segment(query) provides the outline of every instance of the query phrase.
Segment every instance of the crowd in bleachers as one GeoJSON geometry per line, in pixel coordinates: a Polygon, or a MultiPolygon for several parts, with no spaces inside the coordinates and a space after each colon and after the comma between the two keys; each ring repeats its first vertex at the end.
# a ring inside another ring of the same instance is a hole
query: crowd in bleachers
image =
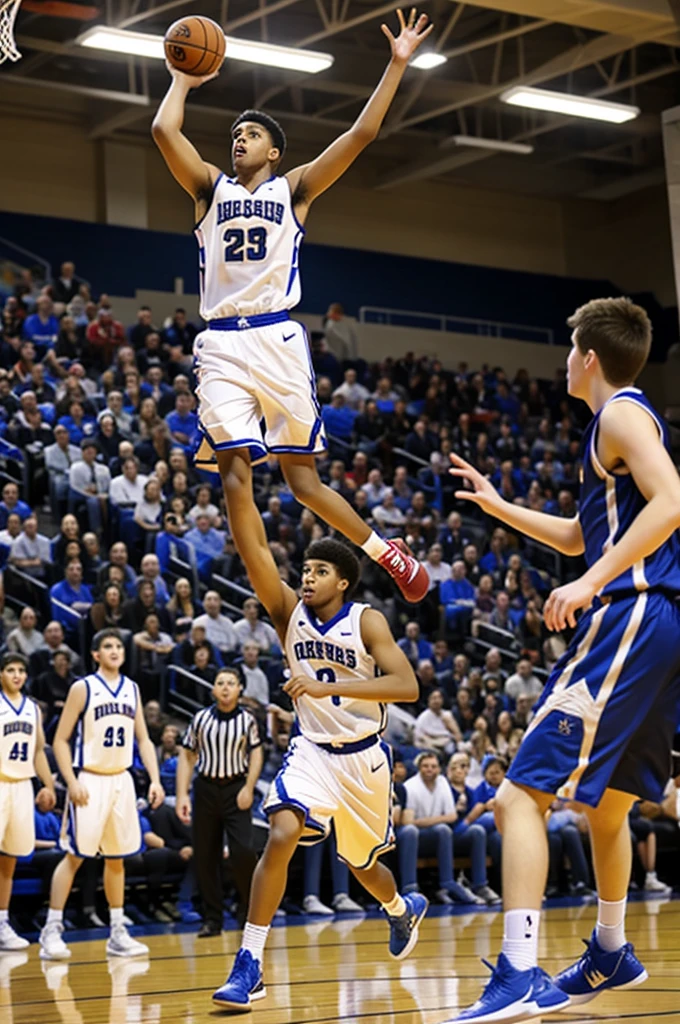
{"type": "MultiPolygon", "coordinates": [[[[67,262],[51,284],[38,289],[25,277],[4,303],[0,325],[0,549],[2,646],[30,658],[29,692],[41,705],[49,744],[70,685],[89,665],[89,639],[106,625],[120,628],[127,647],[127,671],[140,685],[170,805],[143,813],[145,849],[130,870],[146,880],[141,910],[163,920],[192,915],[191,833],[171,811],[178,738],[189,715],[208,702],[216,668],[239,661],[246,680],[243,699],[257,720],[268,753],[260,786],[263,793],[281,762],[294,716],[282,687],[287,671],[278,638],[256,601],[230,537],[218,478],[194,470],[191,457],[199,435],[191,352],[197,329],[181,308],[163,325],[146,306],[127,329],[118,320],[106,294],[95,300],[67,262]],[[167,879],[173,879],[178,903],[165,900],[167,879]]],[[[460,454],[487,475],[506,499],[565,518],[576,514],[580,465],[580,411],[571,405],[562,372],[546,383],[520,369],[511,380],[500,368],[457,366],[411,354],[374,365],[359,358],[353,328],[335,303],[311,346],[329,449],[319,468],[323,479],[350,501],[362,517],[386,537],[402,536],[426,566],[432,586],[418,607],[405,604],[384,571],[365,557],[358,599],[382,610],[417,674],[421,693],[417,705],[390,705],[386,738],[395,751],[395,818],[399,874],[404,888],[432,884],[440,902],[494,903],[500,880],[501,841],[492,818],[495,791],[520,744],[548,673],[565,649],[565,637],[547,633],[541,608],[553,585],[577,577],[582,564],[508,532],[455,495],[460,485],[447,471],[451,451],[460,454]]],[[[279,574],[295,588],[304,552],[328,528],[295,502],[274,458],[255,468],[254,488],[279,574]]],[[[576,809],[557,802],[547,823],[552,859],[550,890],[587,895],[591,885],[586,829],[576,809]]],[[[665,805],[636,807],[631,823],[646,889],[663,892],[655,872],[655,841],[678,849],[676,792],[671,782],[665,805]]],[[[39,846],[19,875],[47,880],[57,859],[58,817],[37,811],[39,846]]],[[[310,859],[304,895],[306,909],[331,913],[319,899],[321,861],[310,859]]],[[[96,924],[97,863],[81,883],[81,915],[96,924]]],[[[349,909],[346,877],[333,872],[335,909],[349,909]]]]}

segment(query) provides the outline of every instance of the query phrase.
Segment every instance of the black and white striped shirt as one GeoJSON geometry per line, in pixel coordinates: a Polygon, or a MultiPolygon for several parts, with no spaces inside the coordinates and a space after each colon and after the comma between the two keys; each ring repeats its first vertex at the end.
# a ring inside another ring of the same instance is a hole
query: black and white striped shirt
{"type": "Polygon", "coordinates": [[[230,712],[221,712],[215,704],[196,713],[183,737],[182,746],[198,754],[197,769],[199,775],[212,779],[222,779],[247,774],[250,751],[261,745],[256,721],[253,715],[244,708],[238,707],[230,712]]]}

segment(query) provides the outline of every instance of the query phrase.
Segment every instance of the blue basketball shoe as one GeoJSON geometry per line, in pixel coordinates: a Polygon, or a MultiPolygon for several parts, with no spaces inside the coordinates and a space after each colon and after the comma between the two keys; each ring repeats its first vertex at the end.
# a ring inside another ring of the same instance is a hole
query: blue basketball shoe
{"type": "Polygon", "coordinates": [[[392,957],[399,960],[405,958],[412,950],[418,941],[418,927],[429,906],[429,902],[426,897],[419,893],[415,892],[404,895],[403,898],[407,908],[405,913],[399,917],[387,915],[390,928],[389,951],[392,957]]]}
{"type": "Polygon", "coordinates": [[[462,1011],[445,1024],[458,1024],[464,1022],[483,1024],[487,1022],[513,1022],[526,1020],[546,1014],[561,1011],[570,1005],[569,997],[555,986],[547,973],[538,967],[520,971],[513,967],[505,954],[501,953],[495,968],[483,959],[483,963],[492,971],[491,977],[478,1001],[470,1007],[462,1011]]]}
{"type": "Polygon", "coordinates": [[[587,948],[579,961],[558,974],[553,980],[554,985],[569,996],[572,1004],[585,1003],[596,998],[602,991],[631,988],[644,982],[648,977],[647,971],[634,954],[633,944],[627,943],[618,950],[611,952],[604,951],[597,941],[595,929],[590,940],[583,940],[587,948]]]}
{"type": "Polygon", "coordinates": [[[222,987],[215,991],[212,998],[215,1005],[223,1009],[246,1012],[250,1010],[252,1001],[262,998],[266,995],[266,989],[263,984],[261,965],[248,950],[240,949],[236,956],[230,975],[222,987]]]}

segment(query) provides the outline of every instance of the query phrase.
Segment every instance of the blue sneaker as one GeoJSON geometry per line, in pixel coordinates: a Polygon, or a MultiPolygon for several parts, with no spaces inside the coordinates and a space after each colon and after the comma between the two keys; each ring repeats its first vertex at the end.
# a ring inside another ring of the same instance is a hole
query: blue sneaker
{"type": "Polygon", "coordinates": [[[261,966],[260,962],[254,958],[248,950],[240,949],[236,956],[235,961],[228,979],[222,987],[215,991],[212,998],[215,1005],[223,1009],[245,1012],[251,1010],[251,1002],[266,996],[266,989],[263,984],[261,966]]]}
{"type": "Polygon", "coordinates": [[[615,952],[607,952],[598,944],[595,929],[590,940],[583,940],[587,949],[579,961],[558,974],[553,980],[555,986],[568,995],[572,1003],[576,1005],[590,1001],[604,991],[631,988],[644,982],[648,977],[647,971],[634,954],[633,944],[627,943],[615,952]]]}
{"type": "Polygon", "coordinates": [[[469,1021],[481,1024],[488,1022],[512,1022],[526,1020],[562,1010],[569,1006],[569,997],[555,987],[547,973],[538,967],[523,971],[515,969],[502,952],[495,968],[485,960],[483,962],[493,973],[478,1001],[445,1024],[456,1024],[469,1021]]]}
{"type": "Polygon", "coordinates": [[[408,956],[418,941],[418,927],[429,906],[429,902],[426,897],[419,893],[415,892],[403,896],[407,909],[405,913],[399,917],[387,915],[390,928],[389,953],[392,957],[399,960],[408,956]]]}

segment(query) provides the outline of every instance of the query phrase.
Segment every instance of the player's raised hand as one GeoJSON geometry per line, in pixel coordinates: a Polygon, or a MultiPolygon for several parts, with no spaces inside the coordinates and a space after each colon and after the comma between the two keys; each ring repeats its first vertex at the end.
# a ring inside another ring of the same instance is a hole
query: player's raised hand
{"type": "Polygon", "coordinates": [[[407,22],[401,9],[397,10],[400,28],[400,33],[396,38],[386,24],[381,25],[382,32],[389,39],[393,59],[400,62],[407,63],[418,48],[434,29],[433,23],[428,24],[429,19],[426,14],[422,14],[418,17],[416,8],[412,7],[407,22]]]}
{"type": "Polygon", "coordinates": [[[450,453],[450,459],[453,467],[448,470],[450,474],[460,478],[470,484],[472,489],[455,491],[455,498],[472,501],[477,504],[485,511],[491,511],[499,504],[499,495],[489,480],[484,476],[473,466],[456,454],[450,453]]]}
{"type": "Polygon", "coordinates": [[[300,675],[290,679],[282,688],[294,701],[304,695],[319,699],[331,695],[330,684],[322,682],[305,675],[300,675]]]}
{"type": "Polygon", "coordinates": [[[86,806],[89,801],[89,794],[84,784],[76,780],[73,785],[69,786],[68,793],[70,801],[76,806],[86,806]]]}
{"type": "Polygon", "coordinates": [[[155,809],[163,803],[165,798],[165,793],[161,784],[151,783],[149,787],[147,798],[151,809],[155,809]]]}
{"type": "Polygon", "coordinates": [[[183,83],[187,89],[194,89],[219,76],[221,68],[211,74],[203,76],[194,76],[186,74],[173,66],[166,59],[165,63],[167,70],[172,78],[183,83]]]}
{"type": "Polygon", "coordinates": [[[589,608],[595,596],[593,586],[583,577],[571,583],[553,590],[543,608],[543,616],[546,627],[552,631],[562,631],[568,624],[572,628],[576,626],[575,613],[579,610],[589,608]]]}
{"type": "Polygon", "coordinates": [[[190,798],[187,796],[180,799],[177,798],[175,807],[176,813],[181,822],[187,825],[191,825],[192,809],[190,798]]]}

